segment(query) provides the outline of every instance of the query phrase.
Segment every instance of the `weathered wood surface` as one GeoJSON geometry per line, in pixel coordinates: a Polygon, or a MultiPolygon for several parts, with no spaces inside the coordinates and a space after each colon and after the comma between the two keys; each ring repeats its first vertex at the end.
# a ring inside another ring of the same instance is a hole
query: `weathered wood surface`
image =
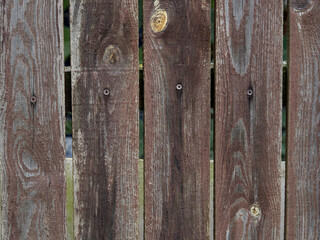
{"type": "Polygon", "coordinates": [[[282,22],[283,10],[282,1],[254,0],[243,1],[227,0],[217,0],[216,5],[216,22],[215,77],[216,81],[215,94],[215,239],[281,239],[281,216],[281,183],[280,179],[281,149],[281,100],[282,78],[282,22]]]}
{"type": "Polygon", "coordinates": [[[63,16],[62,1],[50,0],[45,1],[35,0],[12,0],[8,1],[1,1],[0,6],[0,125],[0,164],[1,206],[0,239],[33,239],[37,240],[65,238],[65,214],[64,137],[64,80],[63,57],[63,16]]]}
{"type": "Polygon", "coordinates": [[[144,65],[145,157],[145,239],[209,239],[209,195],[210,117],[210,0],[198,1],[194,0],[182,1],[161,1],[145,0],[144,5],[144,65]]]}
{"type": "MultiPolygon", "coordinates": [[[[67,230],[68,234],[67,236],[67,240],[73,240],[73,205],[71,204],[73,201],[73,187],[71,182],[73,173],[72,172],[72,158],[67,158],[66,161],[66,168],[67,190],[66,194],[67,196],[67,209],[66,213],[67,217],[67,230]]],[[[139,206],[140,210],[139,215],[139,226],[140,224],[139,240],[143,240],[144,218],[143,210],[144,206],[144,163],[143,159],[139,159],[139,206]]],[[[210,240],[214,240],[213,225],[213,190],[214,180],[213,175],[210,175],[210,219],[209,223],[210,233],[210,240]]],[[[284,214],[285,212],[284,206],[285,200],[285,172],[286,170],[285,166],[285,162],[281,162],[281,213],[284,214]]],[[[210,173],[213,173],[212,169],[214,168],[214,162],[210,159],[210,173]]]]}
{"type": "Polygon", "coordinates": [[[74,169],[74,231],[75,239],[137,239],[139,226],[138,219],[139,214],[138,199],[138,138],[138,80],[138,12],[137,1],[97,0],[71,0],[71,41],[73,120],[73,147],[74,169]]]}
{"type": "Polygon", "coordinates": [[[320,239],[320,97],[320,1],[292,0],[289,7],[290,21],[289,87],[288,140],[288,152],[287,193],[286,238],[291,240],[306,239],[320,239]]]}

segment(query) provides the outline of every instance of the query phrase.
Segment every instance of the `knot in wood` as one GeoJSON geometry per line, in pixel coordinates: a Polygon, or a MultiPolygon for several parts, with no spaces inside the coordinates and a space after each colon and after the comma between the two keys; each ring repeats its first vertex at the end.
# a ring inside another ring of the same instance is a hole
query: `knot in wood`
{"type": "Polygon", "coordinates": [[[250,215],[256,218],[257,218],[261,215],[261,211],[260,207],[256,204],[253,204],[250,208],[250,215]]]}
{"type": "Polygon", "coordinates": [[[151,21],[151,27],[153,31],[153,32],[158,33],[162,31],[166,28],[167,24],[168,16],[167,17],[167,12],[163,9],[158,9],[152,14],[151,21]]]}
{"type": "Polygon", "coordinates": [[[106,49],[104,55],[104,61],[105,61],[107,65],[116,65],[119,61],[120,63],[120,51],[118,47],[114,45],[109,45],[106,49]]]}

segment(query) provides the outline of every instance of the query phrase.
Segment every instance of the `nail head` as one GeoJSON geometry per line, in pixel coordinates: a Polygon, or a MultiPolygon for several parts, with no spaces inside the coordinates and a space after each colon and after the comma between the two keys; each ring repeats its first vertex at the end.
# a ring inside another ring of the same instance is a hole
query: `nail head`
{"type": "Polygon", "coordinates": [[[253,90],[251,89],[250,88],[247,92],[247,93],[248,96],[252,96],[253,94],[253,90]]]}
{"type": "Polygon", "coordinates": [[[176,89],[178,90],[182,90],[182,83],[181,85],[180,83],[176,85],[176,89]]]}
{"type": "Polygon", "coordinates": [[[103,94],[106,96],[110,95],[110,90],[108,89],[104,89],[103,94]]]}
{"type": "Polygon", "coordinates": [[[30,102],[33,104],[35,104],[37,100],[36,96],[31,96],[30,98],[30,102]]]}

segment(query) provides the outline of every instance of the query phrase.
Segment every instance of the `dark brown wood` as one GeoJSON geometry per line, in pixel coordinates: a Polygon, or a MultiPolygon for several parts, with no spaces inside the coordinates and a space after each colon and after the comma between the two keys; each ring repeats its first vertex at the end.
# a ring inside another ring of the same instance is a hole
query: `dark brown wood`
{"type": "Polygon", "coordinates": [[[290,240],[311,239],[320,239],[320,97],[320,1],[292,0],[289,7],[290,20],[289,65],[289,98],[288,121],[288,149],[287,174],[286,239],[290,240]]]}
{"type": "Polygon", "coordinates": [[[210,107],[210,0],[198,1],[194,0],[184,1],[161,1],[145,0],[144,5],[144,58],[145,136],[145,239],[209,239],[209,195],[210,107]]]}
{"type": "Polygon", "coordinates": [[[267,0],[253,1],[217,0],[216,5],[216,24],[215,75],[216,79],[215,96],[215,239],[282,239],[281,230],[283,223],[281,211],[281,180],[280,176],[281,148],[281,100],[282,78],[282,24],[283,10],[282,1],[271,1],[267,0]]]}
{"type": "Polygon", "coordinates": [[[65,152],[64,129],[64,80],[63,57],[63,16],[62,1],[50,0],[45,1],[29,0],[0,1],[0,125],[0,164],[1,206],[0,239],[32,239],[36,240],[51,239],[65,239],[65,188],[64,165],[65,152]]]}
{"type": "Polygon", "coordinates": [[[71,23],[72,49],[71,56],[72,64],[73,126],[74,193],[74,229],[75,239],[137,239],[139,226],[138,219],[138,146],[139,142],[138,123],[138,96],[139,92],[138,63],[138,12],[137,1],[97,0],[72,0],[71,5],[71,23]]]}

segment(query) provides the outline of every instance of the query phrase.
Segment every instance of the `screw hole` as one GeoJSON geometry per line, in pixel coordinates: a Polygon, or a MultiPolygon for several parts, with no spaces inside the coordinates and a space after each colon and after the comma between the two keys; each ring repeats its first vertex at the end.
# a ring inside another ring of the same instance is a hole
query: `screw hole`
{"type": "Polygon", "coordinates": [[[252,89],[248,89],[247,91],[247,95],[250,96],[254,95],[253,94],[253,90],[252,89]]]}

